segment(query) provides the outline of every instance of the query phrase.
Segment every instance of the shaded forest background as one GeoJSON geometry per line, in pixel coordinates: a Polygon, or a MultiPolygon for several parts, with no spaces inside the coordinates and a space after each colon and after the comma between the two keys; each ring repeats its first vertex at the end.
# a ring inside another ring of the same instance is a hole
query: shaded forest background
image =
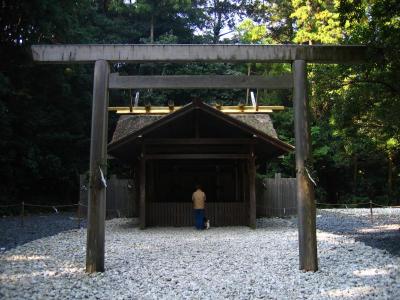
{"type": "MultiPolygon", "coordinates": [[[[79,189],[79,174],[87,172],[89,157],[93,65],[40,65],[32,63],[29,46],[33,44],[88,43],[235,43],[269,44],[286,43],[309,44],[365,44],[371,47],[370,57],[383,53],[381,62],[354,66],[332,65],[309,65],[309,71],[314,166],[313,175],[317,181],[317,198],[320,202],[341,203],[362,202],[369,199],[382,204],[399,204],[400,92],[400,2],[396,0],[314,0],[228,1],[206,0],[202,1],[172,0],[153,1],[149,0],[59,0],[3,0],[0,4],[0,154],[0,202],[7,203],[26,201],[32,203],[77,203],[79,189]]],[[[242,74],[275,75],[290,71],[291,66],[287,64],[225,64],[131,64],[114,64],[111,69],[126,74],[242,74]]],[[[165,104],[171,99],[177,104],[187,103],[197,96],[209,103],[218,102],[233,104],[246,102],[246,90],[161,91],[141,90],[139,103],[165,104]]],[[[260,104],[287,106],[286,111],[272,114],[275,126],[281,139],[294,145],[291,91],[259,90],[255,92],[260,104]]],[[[293,154],[275,160],[268,165],[266,177],[278,172],[289,177],[295,176],[293,154]]],[[[135,91],[120,91],[111,93],[110,105],[126,105],[135,91]]],[[[110,138],[116,121],[116,116],[110,114],[110,138]]],[[[121,165],[110,163],[111,172],[121,171],[121,165]]]]}

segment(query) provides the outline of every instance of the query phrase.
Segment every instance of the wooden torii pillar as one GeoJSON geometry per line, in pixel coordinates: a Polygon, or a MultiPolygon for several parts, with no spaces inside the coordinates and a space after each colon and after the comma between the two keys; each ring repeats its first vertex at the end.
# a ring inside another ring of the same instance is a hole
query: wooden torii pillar
{"type": "Polygon", "coordinates": [[[91,131],[89,185],[88,214],[87,235],[86,271],[90,273],[104,271],[105,226],[106,206],[106,188],[104,180],[106,175],[107,159],[108,106],[108,85],[110,69],[108,61],[99,60],[95,62],[94,76],[92,114],[91,131]]]}
{"type": "Polygon", "coordinates": [[[299,236],[299,269],[307,271],[318,271],[316,231],[316,206],[314,198],[314,189],[310,179],[310,174],[307,166],[311,161],[311,143],[309,117],[309,106],[307,88],[307,63],[303,60],[295,60],[292,65],[293,69],[294,88],[293,91],[295,135],[295,145],[297,197],[298,230],[299,236]]]}
{"type": "MultiPolygon", "coordinates": [[[[165,62],[169,63],[186,62],[270,62],[292,63],[293,70],[295,124],[297,189],[299,224],[299,253],[300,269],[307,271],[314,271],[318,270],[317,254],[314,193],[307,169],[311,151],[307,90],[306,63],[362,63],[367,61],[367,48],[363,46],[315,45],[33,45],[32,50],[33,59],[38,62],[57,63],[88,63],[95,62],[90,163],[89,205],[88,214],[88,233],[86,263],[87,272],[104,272],[104,232],[106,196],[105,189],[101,179],[106,173],[107,113],[109,88],[138,88],[134,85],[154,85],[158,88],[176,88],[176,78],[156,77],[151,78],[135,77],[120,78],[109,76],[109,62],[165,62]]],[[[260,86],[267,88],[288,88],[284,80],[267,80],[260,78],[248,79],[206,78],[181,78],[185,88],[230,88],[260,86]]],[[[255,220],[252,215],[251,224],[255,220]]]]}

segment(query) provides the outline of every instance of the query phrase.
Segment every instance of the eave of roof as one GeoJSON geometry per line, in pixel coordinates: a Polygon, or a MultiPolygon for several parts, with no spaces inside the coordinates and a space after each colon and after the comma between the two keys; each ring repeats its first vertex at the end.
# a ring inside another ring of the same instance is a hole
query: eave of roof
{"type": "Polygon", "coordinates": [[[194,102],[184,106],[184,107],[177,111],[167,115],[158,118],[156,117],[154,121],[134,132],[125,136],[122,138],[111,142],[108,146],[108,151],[112,153],[115,150],[129,142],[133,141],[140,136],[144,135],[185,114],[195,109],[199,109],[214,116],[251,134],[256,136],[262,140],[286,152],[292,151],[295,147],[280,140],[276,137],[271,136],[253,126],[247,124],[239,119],[224,113],[202,102],[194,102]]]}

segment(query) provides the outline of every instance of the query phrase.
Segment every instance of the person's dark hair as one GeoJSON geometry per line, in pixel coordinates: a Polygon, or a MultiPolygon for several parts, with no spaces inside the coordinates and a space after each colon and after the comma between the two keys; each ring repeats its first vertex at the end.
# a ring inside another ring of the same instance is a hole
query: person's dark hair
{"type": "Polygon", "coordinates": [[[196,190],[201,189],[201,185],[200,184],[196,184],[195,186],[196,190]]]}

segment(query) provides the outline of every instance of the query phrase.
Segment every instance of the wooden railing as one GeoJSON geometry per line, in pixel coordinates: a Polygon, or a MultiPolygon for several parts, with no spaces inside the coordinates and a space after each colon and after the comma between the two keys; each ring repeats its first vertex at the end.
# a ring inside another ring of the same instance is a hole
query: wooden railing
{"type": "MultiPolygon", "coordinates": [[[[146,208],[147,212],[146,221],[148,226],[194,226],[194,220],[192,203],[188,202],[168,202],[164,203],[156,202],[148,203],[146,208]]],[[[210,221],[211,226],[243,225],[249,225],[248,208],[248,203],[224,202],[220,202],[218,203],[207,203],[205,215],[210,221]]]]}

